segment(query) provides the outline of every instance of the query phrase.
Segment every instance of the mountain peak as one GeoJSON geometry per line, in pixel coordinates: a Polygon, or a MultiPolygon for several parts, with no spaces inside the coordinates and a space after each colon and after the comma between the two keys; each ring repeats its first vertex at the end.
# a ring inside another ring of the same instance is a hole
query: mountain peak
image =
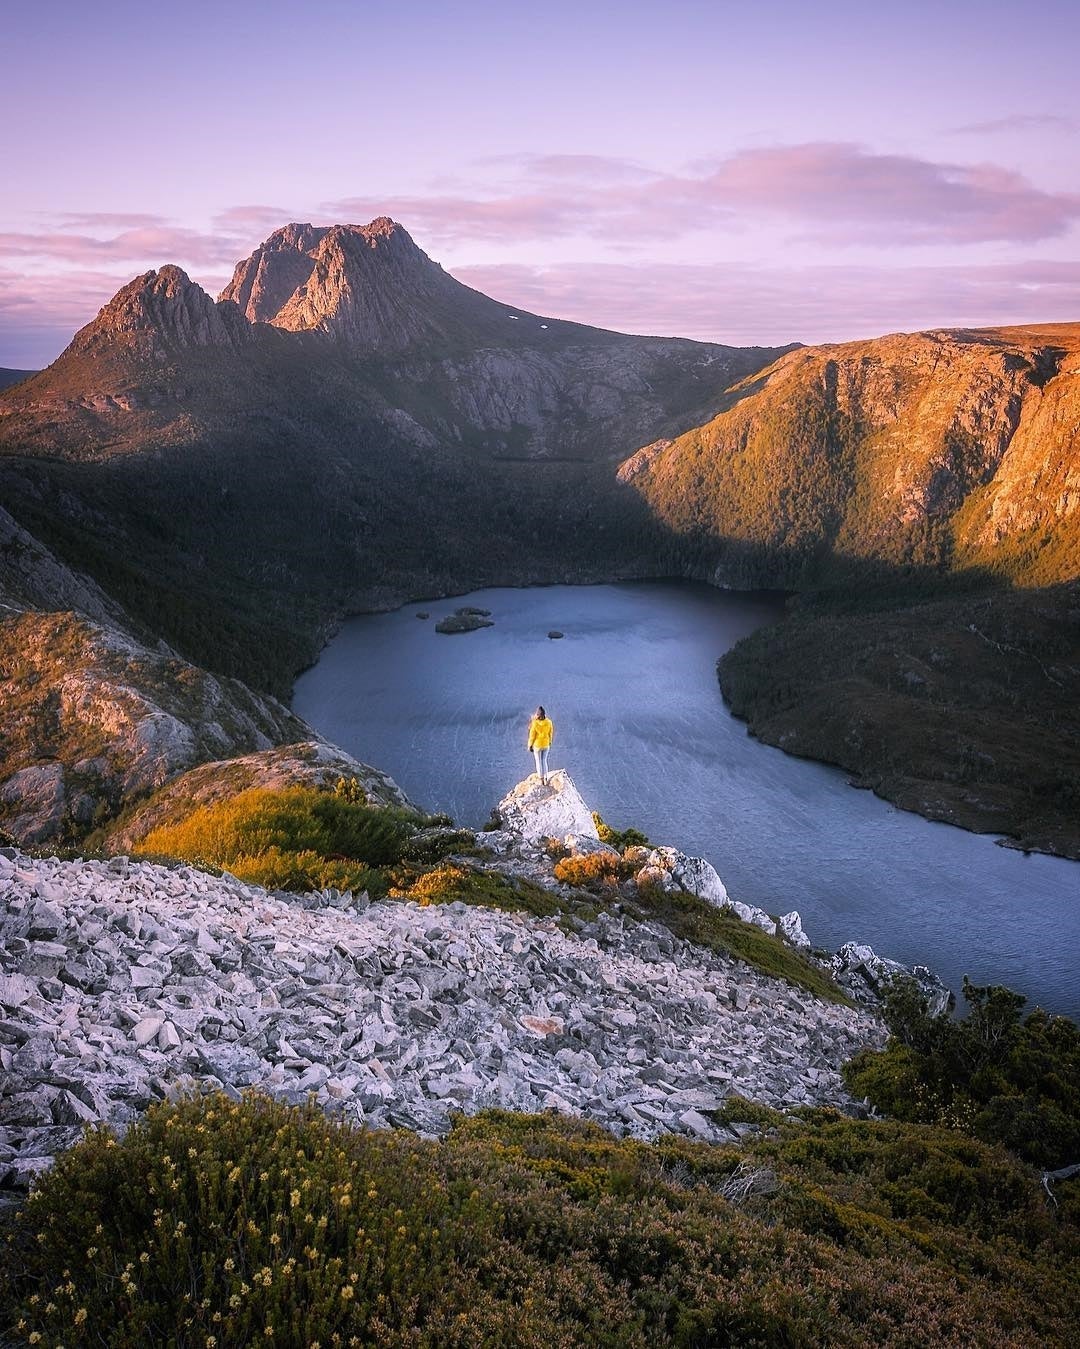
{"type": "Polygon", "coordinates": [[[364,225],[340,223],[323,228],[294,222],[275,232],[238,266],[221,299],[235,302],[249,321],[266,323],[292,331],[318,331],[367,350],[394,350],[416,341],[430,330],[435,312],[451,300],[451,292],[473,295],[450,277],[419,248],[402,225],[385,215],[364,225]]]}
{"type": "Polygon", "coordinates": [[[93,321],[76,334],[69,349],[75,352],[85,352],[103,343],[127,345],[146,355],[159,355],[164,348],[207,346],[238,346],[248,336],[248,326],[231,303],[217,303],[177,265],[168,264],[136,277],[119,291],[101,310],[93,321]]]}

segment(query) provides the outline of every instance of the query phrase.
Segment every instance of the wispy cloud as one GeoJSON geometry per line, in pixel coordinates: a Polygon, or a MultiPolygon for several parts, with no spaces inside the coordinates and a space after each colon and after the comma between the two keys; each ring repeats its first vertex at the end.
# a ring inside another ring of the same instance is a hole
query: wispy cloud
{"type": "MultiPolygon", "coordinates": [[[[489,295],[532,312],[635,333],[680,336],[745,345],[780,345],[797,340],[808,342],[839,341],[897,330],[1080,320],[1080,262],[1030,261],[996,266],[747,268],[739,265],[627,264],[497,265],[454,268],[457,278],[489,295]]],[[[72,269],[61,275],[28,277],[0,268],[0,366],[36,367],[49,363],[116,289],[116,278],[111,272],[72,269]]]]}
{"type": "Polygon", "coordinates": [[[299,219],[297,213],[286,208],[260,204],[230,206],[213,217],[214,228],[231,236],[242,235],[248,238],[268,234],[285,224],[299,219]]]}
{"type": "Polygon", "coordinates": [[[621,158],[582,153],[542,154],[526,153],[489,156],[477,162],[482,165],[491,165],[510,169],[526,179],[576,181],[584,179],[593,182],[641,181],[662,176],[638,162],[621,158]]]}
{"type": "Polygon", "coordinates": [[[1056,130],[1061,131],[1075,131],[1077,125],[1075,119],[1063,115],[1041,113],[1033,114],[1019,113],[998,118],[961,125],[950,128],[950,134],[975,135],[991,135],[1003,132],[1056,130]]]}
{"type": "Polygon", "coordinates": [[[134,229],[164,227],[169,223],[167,218],[156,214],[117,212],[63,212],[49,219],[52,227],[84,229],[134,229]]]}
{"type": "Polygon", "coordinates": [[[672,237],[707,228],[746,228],[761,219],[786,222],[792,231],[836,244],[885,243],[896,246],[977,243],[993,241],[1030,242],[1063,235],[1080,217],[1080,196],[1041,190],[1015,171],[989,164],[965,165],[872,151],[857,144],[829,142],[744,150],[697,171],[678,175],[641,171],[619,178],[587,170],[588,156],[526,157],[519,163],[524,187],[500,193],[464,193],[383,198],[353,197],[324,204],[328,214],[360,219],[385,210],[438,244],[468,240],[511,242],[579,235],[631,240],[672,237]],[[552,171],[551,159],[573,162],[573,171],[552,171]]]}
{"type": "Polygon", "coordinates": [[[154,265],[179,259],[186,265],[213,265],[235,260],[237,243],[235,235],[211,233],[173,225],[155,223],[134,228],[127,228],[105,236],[62,229],[0,233],[0,257],[40,258],[76,265],[99,263],[111,259],[126,265],[136,266],[148,261],[154,265]]]}

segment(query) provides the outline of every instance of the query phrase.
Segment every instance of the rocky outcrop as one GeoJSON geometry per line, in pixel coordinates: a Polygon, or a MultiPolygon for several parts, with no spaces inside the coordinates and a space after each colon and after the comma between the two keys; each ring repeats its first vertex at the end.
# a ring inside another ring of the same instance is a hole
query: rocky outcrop
{"type": "Polygon", "coordinates": [[[295,786],[307,786],[323,789],[332,789],[339,779],[356,779],[368,804],[416,808],[391,777],[323,741],[312,739],[198,766],[175,777],[105,831],[109,849],[120,852],[133,849],[151,831],[167,823],[174,823],[199,808],[208,806],[252,788],[276,791],[295,786]]]}
{"type": "Polygon", "coordinates": [[[887,993],[890,986],[895,980],[913,980],[926,1003],[929,1015],[938,1016],[952,1010],[955,1005],[955,995],[927,966],[916,965],[909,969],[892,960],[880,956],[870,947],[864,943],[850,942],[842,946],[829,961],[832,974],[837,983],[860,1001],[876,1003],[887,993]]]}
{"type": "Polygon", "coordinates": [[[289,300],[310,278],[315,266],[313,252],[327,233],[327,229],[306,224],[292,223],[276,231],[247,258],[237,264],[232,279],[220,296],[221,301],[232,301],[250,322],[272,323],[289,300]]]}
{"type": "Polygon", "coordinates": [[[121,1128],[154,1100],[192,1086],[263,1089],[290,1101],[316,1100],[356,1121],[441,1133],[455,1110],[550,1108],[594,1119],[617,1132],[647,1138],[670,1132],[715,1141],[734,1136],[712,1116],[732,1091],[777,1107],[828,1103],[852,1109],[837,1069],[857,1048],[883,1039],[876,1015],[830,1004],[675,938],[661,927],[608,914],[568,932],[553,921],[483,909],[356,901],[352,908],[308,907],[318,899],[272,895],[227,877],[118,859],[108,862],[42,860],[0,849],[0,1184],[26,1185],[87,1125],[103,1120],[121,1128]]]}
{"type": "Polygon", "coordinates": [[[308,727],[274,699],[254,694],[238,681],[218,678],[183,661],[167,650],[148,650],[128,634],[72,613],[45,613],[0,610],[0,695],[3,701],[3,764],[0,773],[0,826],[24,844],[84,835],[90,826],[116,814],[121,805],[162,785],[167,779],[199,762],[311,737],[308,727]]]}
{"type": "Polygon", "coordinates": [[[252,341],[250,325],[231,301],[216,302],[178,266],[168,265],[137,277],[119,291],[90,324],[77,332],[66,354],[81,357],[96,347],[126,347],[141,356],[150,358],[187,347],[239,348],[252,341]]]}
{"type": "MultiPolygon", "coordinates": [[[[641,867],[637,873],[638,884],[655,884],[667,891],[684,891],[703,899],[717,907],[729,909],[742,919],[770,933],[777,932],[777,920],[759,908],[733,900],[713,866],[703,858],[689,856],[671,847],[648,848],[636,847],[627,850],[627,857],[641,867]]],[[[798,924],[798,913],[785,915],[783,921],[794,930],[798,924]]]]}
{"type": "Polygon", "coordinates": [[[29,609],[48,611],[78,610],[88,618],[118,628],[129,628],[130,621],[121,608],[96,582],[66,565],[16,521],[7,510],[0,506],[0,605],[11,611],[29,609]]]}
{"type": "Polygon", "coordinates": [[[501,800],[493,813],[493,820],[500,828],[485,835],[486,841],[496,847],[500,842],[542,846],[552,839],[563,844],[568,836],[598,841],[599,836],[591,813],[565,769],[549,772],[547,785],[542,784],[538,774],[532,774],[519,783],[501,800]]]}

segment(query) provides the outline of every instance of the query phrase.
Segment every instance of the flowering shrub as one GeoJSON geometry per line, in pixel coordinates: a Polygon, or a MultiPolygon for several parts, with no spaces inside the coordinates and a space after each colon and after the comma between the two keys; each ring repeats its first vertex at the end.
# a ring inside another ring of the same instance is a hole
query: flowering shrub
{"type": "Polygon", "coordinates": [[[443,1143],[403,1131],[360,1132],[308,1108],[289,1108],[255,1096],[236,1103],[219,1096],[156,1107],[119,1142],[103,1131],[89,1135],[43,1179],[0,1251],[0,1323],[19,1344],[120,1349],[239,1349],[259,1344],[324,1349],[353,1345],[424,1349],[635,1349],[708,1346],[990,1345],[1006,1349],[1069,1342],[1080,1317],[1080,1227],[1076,1205],[1049,1212],[1035,1175],[1002,1150],[925,1126],[846,1120],[828,1111],[779,1122],[735,1149],[668,1138],[652,1145],[615,1138],[583,1121],[492,1112],[457,1122],[443,1143]],[[732,1185],[735,1174],[769,1176],[768,1186],[732,1185]]]}
{"type": "Polygon", "coordinates": [[[593,890],[616,887],[630,872],[620,858],[601,853],[592,853],[581,856],[571,856],[558,861],[554,868],[554,877],[561,882],[579,888],[593,890]]]}

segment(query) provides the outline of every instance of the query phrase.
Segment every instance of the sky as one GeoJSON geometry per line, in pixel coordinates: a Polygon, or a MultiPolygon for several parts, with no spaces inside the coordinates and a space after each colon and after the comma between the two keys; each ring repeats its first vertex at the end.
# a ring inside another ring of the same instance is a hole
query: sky
{"type": "Polygon", "coordinates": [[[39,368],[131,277],[171,261],[216,295],[239,259],[291,219],[323,224],[393,215],[427,253],[463,281],[522,309],[624,330],[745,344],[838,341],[916,328],[1080,320],[1080,0],[1043,0],[1036,12],[994,0],[861,0],[610,0],[441,0],[324,0],[309,6],[289,0],[38,1],[8,9],[0,27],[0,111],[6,131],[0,204],[0,367],[39,368]]]}

